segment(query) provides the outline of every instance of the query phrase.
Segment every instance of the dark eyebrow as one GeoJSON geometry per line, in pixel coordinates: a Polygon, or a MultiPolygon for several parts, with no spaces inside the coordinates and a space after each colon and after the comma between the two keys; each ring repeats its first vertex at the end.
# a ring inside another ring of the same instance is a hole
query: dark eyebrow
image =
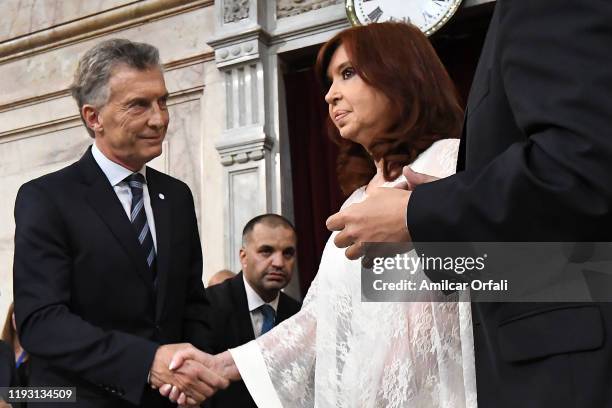
{"type": "MultiPolygon", "coordinates": [[[[127,104],[129,105],[140,102],[149,102],[149,99],[145,97],[141,96],[136,96],[132,97],[127,100],[127,104]]],[[[167,92],[160,97],[157,99],[168,99],[169,97],[169,93],[167,92]]]]}
{"type": "Polygon", "coordinates": [[[348,61],[348,60],[339,65],[338,69],[338,72],[342,72],[345,68],[349,67],[353,66],[352,65],[351,61],[348,61]]]}
{"type": "Polygon", "coordinates": [[[144,102],[148,103],[149,102],[146,98],[140,97],[134,97],[129,99],[128,99],[126,104],[128,105],[132,105],[132,104],[144,102]]]}
{"type": "MultiPolygon", "coordinates": [[[[350,66],[352,66],[352,62],[349,59],[341,64],[336,68],[336,72],[340,73],[346,68],[350,66]]],[[[329,68],[326,76],[329,81],[331,82],[331,77],[329,74],[329,68]]]]}

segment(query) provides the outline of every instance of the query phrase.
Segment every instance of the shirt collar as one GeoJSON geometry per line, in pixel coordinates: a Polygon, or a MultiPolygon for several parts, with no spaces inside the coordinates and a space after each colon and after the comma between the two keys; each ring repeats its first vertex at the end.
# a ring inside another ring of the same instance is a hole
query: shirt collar
{"type": "MultiPolygon", "coordinates": [[[[127,177],[133,173],[132,171],[112,161],[103,154],[97,146],[95,140],[92,149],[92,154],[95,160],[113,187],[120,183],[127,177]]],[[[146,181],[146,164],[137,172],[144,176],[146,181]]]]}
{"type": "MultiPolygon", "coordinates": [[[[243,279],[246,293],[249,311],[250,313],[266,303],[255,291],[250,285],[246,279],[244,272],[243,273],[243,279]]],[[[275,297],[275,299],[268,303],[274,310],[275,312],[277,311],[280,293],[275,297]]]]}

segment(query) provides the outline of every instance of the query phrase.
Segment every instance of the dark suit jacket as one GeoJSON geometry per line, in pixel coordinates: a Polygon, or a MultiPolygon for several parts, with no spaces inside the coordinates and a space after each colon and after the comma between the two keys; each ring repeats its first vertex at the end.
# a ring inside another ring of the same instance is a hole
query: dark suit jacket
{"type": "Polygon", "coordinates": [[[14,284],[16,318],[22,344],[30,354],[30,386],[77,386],[78,406],[104,407],[141,406],[152,407],[166,405],[165,401],[145,384],[158,344],[190,341],[204,324],[207,302],[201,278],[202,256],[192,195],[186,184],[151,168],[147,168],[147,182],[154,215],[157,240],[157,264],[158,286],[154,291],[151,274],[147,272],[144,252],[112,186],[94,159],[89,149],[79,161],[63,169],[26,183],[20,188],[15,205],[16,230],[15,236],[14,284]]]}
{"type": "MultiPolygon", "coordinates": [[[[207,287],[207,296],[211,305],[210,331],[208,343],[212,345],[212,351],[216,354],[249,342],[255,338],[252,325],[242,273],[241,271],[238,275],[219,284],[207,287]]],[[[244,383],[240,381],[231,384],[228,389],[220,391],[204,405],[211,408],[256,407],[244,383]]],[[[277,310],[276,325],[298,312],[301,306],[299,302],[281,292],[277,310]]]]}
{"type": "MultiPolygon", "coordinates": [[[[612,76],[612,2],[594,0],[566,1],[554,0],[520,1],[498,0],[469,97],[457,175],[443,180],[418,187],[409,201],[408,224],[414,241],[612,241],[612,76]]],[[[612,407],[610,376],[612,370],[612,309],[609,304],[538,304],[499,303],[473,305],[478,407],[612,407]]]]}
{"type": "Polygon", "coordinates": [[[15,365],[15,358],[12,347],[0,339],[0,387],[8,387],[17,385],[17,381],[15,365]]]}

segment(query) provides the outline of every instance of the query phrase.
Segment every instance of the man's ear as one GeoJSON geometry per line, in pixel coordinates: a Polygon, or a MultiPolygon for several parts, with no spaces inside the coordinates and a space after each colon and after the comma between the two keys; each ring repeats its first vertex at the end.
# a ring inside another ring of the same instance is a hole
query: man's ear
{"type": "Polygon", "coordinates": [[[242,268],[244,270],[246,266],[246,259],[247,255],[244,247],[240,249],[239,253],[239,257],[242,268]]]}
{"type": "Polygon", "coordinates": [[[96,133],[101,133],[103,130],[103,126],[101,118],[98,109],[92,105],[86,104],[82,106],[81,111],[82,116],[88,128],[89,128],[96,133]]]}

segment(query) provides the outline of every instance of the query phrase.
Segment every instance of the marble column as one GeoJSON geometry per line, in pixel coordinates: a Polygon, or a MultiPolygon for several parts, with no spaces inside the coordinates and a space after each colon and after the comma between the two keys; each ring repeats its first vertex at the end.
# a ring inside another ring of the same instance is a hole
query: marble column
{"type": "Polygon", "coordinates": [[[271,109],[270,52],[268,44],[269,36],[266,30],[268,15],[266,2],[257,0],[224,0],[216,3],[218,16],[214,39],[207,43],[215,49],[215,61],[223,79],[225,95],[225,123],[215,145],[224,169],[223,183],[224,187],[225,257],[228,268],[235,271],[241,270],[238,260],[242,229],[250,218],[266,212],[281,212],[278,205],[280,194],[275,159],[278,148],[278,137],[273,125],[273,118],[276,113],[271,109]]]}

